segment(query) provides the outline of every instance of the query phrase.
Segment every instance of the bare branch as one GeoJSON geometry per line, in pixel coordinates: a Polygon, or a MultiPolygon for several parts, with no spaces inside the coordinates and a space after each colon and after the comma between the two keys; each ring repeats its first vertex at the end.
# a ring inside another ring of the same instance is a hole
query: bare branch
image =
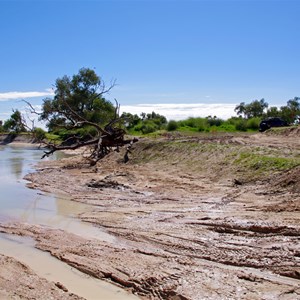
{"type": "Polygon", "coordinates": [[[21,100],[26,103],[30,109],[29,112],[32,114],[41,115],[42,113],[36,111],[36,110],[32,105],[31,103],[23,99],[21,100]]]}

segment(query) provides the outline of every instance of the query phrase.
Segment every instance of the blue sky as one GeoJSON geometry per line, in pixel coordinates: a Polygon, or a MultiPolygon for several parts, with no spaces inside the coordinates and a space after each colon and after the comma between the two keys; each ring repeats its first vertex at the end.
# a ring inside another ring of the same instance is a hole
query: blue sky
{"type": "Polygon", "coordinates": [[[238,103],[264,98],[271,105],[283,105],[291,98],[299,96],[300,68],[300,1],[278,0],[235,0],[188,1],[156,0],[113,0],[109,1],[93,0],[54,1],[0,0],[0,119],[5,119],[11,112],[11,108],[21,108],[25,105],[19,101],[21,97],[36,105],[40,105],[59,76],[76,74],[81,67],[94,68],[108,85],[111,79],[116,79],[118,84],[107,98],[112,100],[116,98],[127,111],[131,109],[135,112],[151,110],[162,112],[170,118],[178,118],[194,115],[206,116],[212,114],[225,118],[234,114],[233,109],[238,103]]]}

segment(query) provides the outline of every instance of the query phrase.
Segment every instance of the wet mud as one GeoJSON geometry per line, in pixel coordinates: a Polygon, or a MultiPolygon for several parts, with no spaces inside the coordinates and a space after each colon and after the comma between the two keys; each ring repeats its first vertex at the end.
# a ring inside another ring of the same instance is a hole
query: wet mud
{"type": "Polygon", "coordinates": [[[300,204],[299,185],[300,171],[298,163],[300,149],[299,132],[278,136],[264,134],[248,136],[230,136],[202,138],[180,138],[166,137],[155,141],[143,140],[137,143],[127,164],[119,161],[120,154],[114,153],[91,168],[79,156],[56,162],[42,163],[37,172],[26,176],[30,186],[48,192],[66,193],[71,200],[88,204],[93,210],[80,213],[78,217],[81,221],[90,223],[115,238],[110,240],[95,239],[41,226],[16,223],[1,223],[0,231],[8,233],[32,237],[36,242],[36,248],[49,252],[55,257],[88,274],[114,283],[134,293],[143,299],[300,299],[300,204]],[[268,168],[264,168],[264,161],[252,163],[242,159],[252,157],[253,153],[270,157],[282,157],[282,161],[293,164],[287,168],[273,164],[274,160],[267,160],[268,168]]]}

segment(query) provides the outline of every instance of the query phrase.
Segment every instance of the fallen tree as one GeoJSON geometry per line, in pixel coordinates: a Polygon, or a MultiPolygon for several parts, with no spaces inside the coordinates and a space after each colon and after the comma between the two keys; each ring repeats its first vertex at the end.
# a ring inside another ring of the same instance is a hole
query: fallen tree
{"type": "Polygon", "coordinates": [[[74,150],[82,147],[89,146],[91,150],[90,155],[88,159],[92,165],[112,151],[118,151],[120,147],[127,145],[124,161],[127,162],[130,149],[136,139],[125,139],[125,129],[124,124],[125,118],[119,116],[120,107],[119,103],[115,100],[116,106],[104,98],[116,84],[113,81],[107,89],[101,78],[92,70],[83,67],[76,76],[74,74],[72,78],[65,76],[56,80],[53,99],[47,98],[43,100],[42,111],[38,112],[33,105],[24,100],[28,105],[30,113],[39,114],[39,121],[47,121],[46,125],[51,133],[63,129],[65,134],[63,140],[60,144],[49,142],[46,143],[48,150],[45,151],[43,158],[50,155],[59,150],[74,150]]]}

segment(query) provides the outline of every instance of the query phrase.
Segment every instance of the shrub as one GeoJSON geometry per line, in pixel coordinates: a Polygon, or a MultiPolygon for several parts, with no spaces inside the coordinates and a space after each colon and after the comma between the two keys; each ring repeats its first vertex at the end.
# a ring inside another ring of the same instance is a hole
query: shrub
{"type": "Polygon", "coordinates": [[[257,130],[259,129],[259,125],[261,121],[261,119],[259,118],[252,118],[247,120],[247,125],[246,123],[247,128],[253,130],[257,130]]]}
{"type": "Polygon", "coordinates": [[[41,141],[46,138],[46,132],[41,128],[36,127],[35,129],[34,127],[33,133],[34,137],[37,141],[41,141]]]}
{"type": "Polygon", "coordinates": [[[221,126],[224,122],[222,119],[214,117],[215,118],[208,117],[207,119],[206,117],[207,123],[211,126],[217,126],[217,127],[221,126]]]}
{"type": "Polygon", "coordinates": [[[147,134],[155,132],[157,130],[157,126],[156,128],[155,124],[148,122],[146,123],[144,123],[141,127],[141,131],[143,134],[147,134]]]}
{"type": "Polygon", "coordinates": [[[168,122],[167,129],[169,131],[173,131],[177,129],[178,128],[178,124],[175,120],[171,120],[168,122]]]}
{"type": "Polygon", "coordinates": [[[240,119],[236,122],[235,126],[238,131],[247,131],[247,121],[244,119],[240,119]]]}

